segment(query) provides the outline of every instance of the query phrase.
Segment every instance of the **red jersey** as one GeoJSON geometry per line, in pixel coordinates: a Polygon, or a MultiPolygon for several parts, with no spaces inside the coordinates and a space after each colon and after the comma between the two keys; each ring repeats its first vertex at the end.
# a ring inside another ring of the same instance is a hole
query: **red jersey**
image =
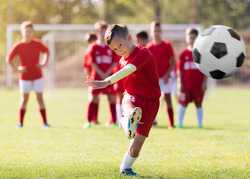
{"type": "Polygon", "coordinates": [[[170,66],[169,62],[172,57],[174,58],[174,53],[172,45],[169,41],[162,41],[161,43],[157,44],[156,44],[152,42],[148,43],[147,47],[151,52],[155,58],[158,71],[159,76],[160,78],[164,76],[168,70],[170,66]]]}
{"type": "Polygon", "coordinates": [[[199,71],[193,60],[192,53],[192,51],[187,48],[185,49],[184,49],[180,55],[178,66],[181,78],[181,87],[183,90],[202,89],[203,81],[204,81],[206,77],[199,71]]]}
{"type": "Polygon", "coordinates": [[[155,99],[160,97],[160,89],[158,79],[158,75],[154,58],[152,54],[150,53],[148,49],[140,47],[136,47],[133,51],[126,59],[122,58],[120,61],[121,65],[124,66],[127,64],[133,64],[137,69],[134,73],[130,75],[123,79],[123,85],[125,90],[131,95],[137,95],[147,99],[155,99]]]}
{"type": "Polygon", "coordinates": [[[40,67],[38,67],[40,55],[40,53],[47,53],[48,55],[49,51],[48,49],[40,40],[36,39],[34,39],[30,41],[32,42],[20,42],[14,45],[10,51],[7,57],[8,61],[12,61],[16,56],[18,56],[20,61],[20,65],[25,67],[27,71],[21,74],[20,77],[23,80],[34,80],[38,79],[42,77],[42,71],[40,67]]]}
{"type": "MultiPolygon", "coordinates": [[[[87,54],[90,59],[90,63],[93,64],[97,65],[97,66],[101,71],[105,73],[108,69],[110,69],[115,62],[115,55],[110,48],[106,45],[93,44],[90,48],[87,54]]],[[[91,68],[91,79],[98,80],[102,80],[101,78],[93,68],[91,68]]]]}

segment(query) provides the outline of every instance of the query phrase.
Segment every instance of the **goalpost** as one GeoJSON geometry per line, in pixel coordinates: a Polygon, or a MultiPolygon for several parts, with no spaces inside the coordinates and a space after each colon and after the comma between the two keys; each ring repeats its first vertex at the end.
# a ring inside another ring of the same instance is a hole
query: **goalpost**
{"type": "MultiPolygon", "coordinates": [[[[74,51],[69,53],[75,53],[78,49],[83,46],[83,42],[87,40],[83,38],[85,37],[86,33],[94,31],[94,25],[86,24],[34,24],[34,30],[37,32],[42,32],[46,35],[43,35],[42,40],[48,47],[50,51],[50,59],[47,67],[44,74],[45,78],[46,86],[49,88],[55,88],[56,84],[55,74],[56,72],[55,67],[58,60],[58,53],[63,51],[67,48],[60,47],[60,44],[67,42],[67,43],[72,42],[78,42],[77,47],[75,47],[74,51]]],[[[174,46],[176,52],[179,51],[185,47],[185,30],[189,27],[195,27],[199,29],[203,28],[197,24],[162,24],[162,31],[163,39],[168,39],[173,42],[174,46]]],[[[20,24],[11,24],[7,26],[7,40],[6,44],[7,50],[8,52],[13,44],[13,34],[20,31],[20,24]]],[[[129,24],[128,27],[130,31],[133,36],[138,32],[142,30],[149,32],[150,24],[129,24]]],[[[7,88],[13,87],[13,76],[11,68],[6,64],[5,73],[5,84],[7,88]]],[[[74,54],[67,54],[72,55],[74,54]]]]}

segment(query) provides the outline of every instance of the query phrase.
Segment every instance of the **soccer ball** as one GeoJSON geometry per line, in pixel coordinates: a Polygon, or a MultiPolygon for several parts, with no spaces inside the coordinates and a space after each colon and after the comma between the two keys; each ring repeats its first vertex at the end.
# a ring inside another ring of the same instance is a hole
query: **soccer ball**
{"type": "Polygon", "coordinates": [[[198,37],[195,42],[193,49],[193,56],[195,64],[197,65],[201,72],[205,74],[206,76],[211,77],[215,79],[222,79],[229,76],[241,67],[245,59],[246,55],[246,51],[244,42],[241,36],[231,28],[226,26],[220,25],[214,25],[209,28],[204,30],[198,37]]]}

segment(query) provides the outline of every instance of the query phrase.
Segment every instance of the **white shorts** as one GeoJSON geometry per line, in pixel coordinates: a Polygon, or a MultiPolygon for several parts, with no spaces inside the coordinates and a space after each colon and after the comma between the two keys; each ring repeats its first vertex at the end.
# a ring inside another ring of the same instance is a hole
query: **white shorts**
{"type": "Polygon", "coordinates": [[[28,93],[32,91],[38,92],[39,93],[43,92],[44,88],[44,85],[43,78],[39,78],[41,79],[33,80],[34,81],[26,80],[19,80],[20,91],[23,93],[28,93]]]}
{"type": "Polygon", "coordinates": [[[167,83],[166,84],[162,78],[159,79],[159,83],[160,87],[162,93],[166,94],[170,93],[174,93],[176,91],[177,85],[176,74],[173,72],[172,72],[169,79],[167,83]]]}

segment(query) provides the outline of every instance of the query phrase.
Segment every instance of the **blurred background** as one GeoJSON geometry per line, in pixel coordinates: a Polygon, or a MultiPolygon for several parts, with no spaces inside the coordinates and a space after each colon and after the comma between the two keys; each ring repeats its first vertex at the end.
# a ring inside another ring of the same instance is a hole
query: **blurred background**
{"type": "MultiPolygon", "coordinates": [[[[7,50],[15,42],[20,39],[19,28],[18,24],[25,20],[31,20],[35,24],[41,24],[35,26],[36,36],[42,39],[49,47],[52,53],[49,67],[46,69],[47,84],[50,88],[59,87],[81,87],[83,83],[84,75],[82,68],[82,59],[87,45],[85,37],[85,33],[93,31],[93,24],[97,21],[101,19],[105,20],[109,23],[118,23],[129,24],[129,28],[133,34],[141,30],[149,30],[149,23],[153,20],[159,20],[164,24],[163,29],[163,34],[164,38],[170,39],[173,43],[176,56],[178,56],[181,49],[185,47],[184,36],[185,29],[189,26],[195,26],[201,29],[216,24],[221,24],[230,26],[237,30],[244,38],[247,48],[247,52],[249,52],[250,46],[250,0],[152,0],[41,0],[0,0],[0,82],[1,86],[14,86],[18,83],[12,83],[17,81],[16,77],[9,72],[5,64],[5,58],[7,50]]],[[[247,53],[247,59],[241,69],[231,78],[219,81],[218,85],[236,86],[248,86],[250,83],[250,68],[249,53],[247,53]]]]}

